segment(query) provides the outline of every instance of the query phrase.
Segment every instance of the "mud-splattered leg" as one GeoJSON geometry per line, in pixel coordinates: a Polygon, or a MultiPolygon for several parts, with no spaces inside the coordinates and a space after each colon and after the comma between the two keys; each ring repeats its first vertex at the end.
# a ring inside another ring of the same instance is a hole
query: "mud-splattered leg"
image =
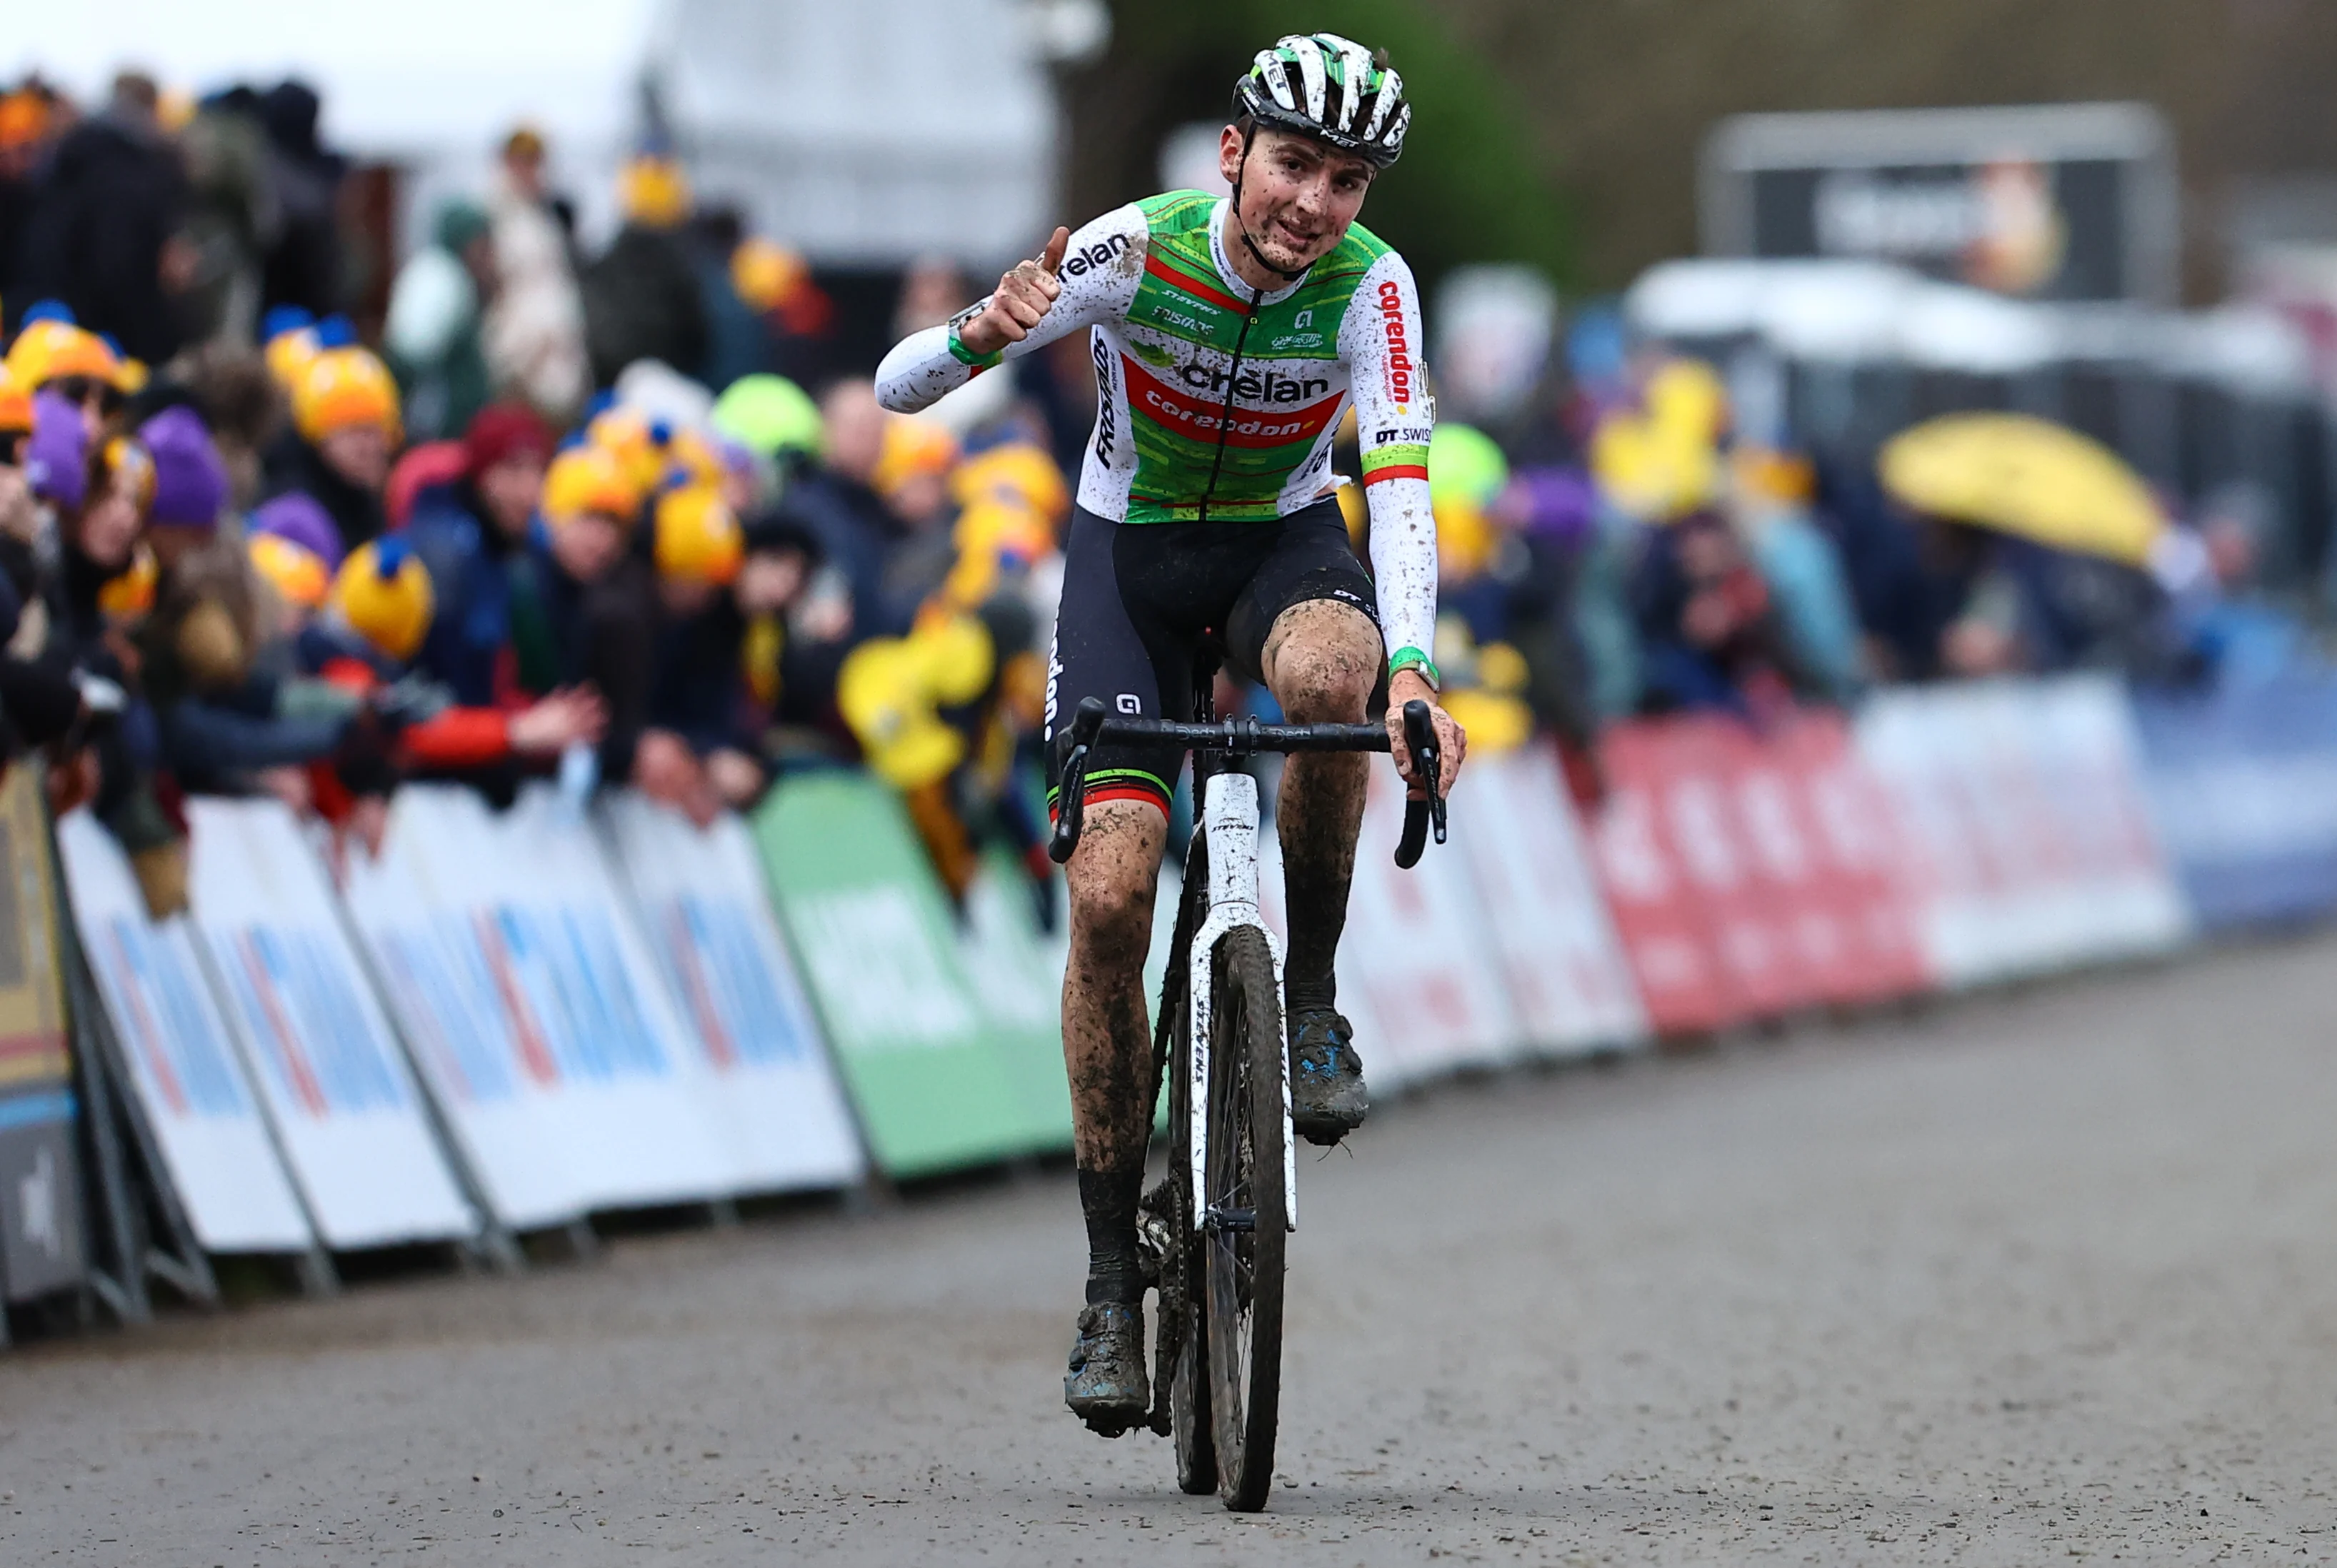
{"type": "MultiPolygon", "coordinates": [[[[1278,795],[1277,817],[1290,930],[1285,971],[1291,1007],[1331,1006],[1335,999],[1333,965],[1344,923],[1372,756],[1364,754],[1325,753],[1294,755],[1285,768],[1278,795]]],[[[1277,617],[1264,647],[1262,663],[1267,684],[1289,721],[1296,723],[1360,723],[1377,678],[1382,657],[1379,630],[1363,611],[1337,600],[1319,599],[1294,605],[1277,617]]]]}
{"type": "Polygon", "coordinates": [[[1088,807],[1080,843],[1068,866],[1071,903],[1071,946],[1063,994],[1062,1032],[1073,1113],[1075,1157],[1090,1246],[1089,1301],[1136,1301],[1142,1295],[1136,1242],[1137,1208],[1151,1110],[1151,1045],[1142,974],[1149,945],[1157,873],[1166,838],[1166,821],[1158,808],[1140,801],[1099,802],[1088,807]]]}

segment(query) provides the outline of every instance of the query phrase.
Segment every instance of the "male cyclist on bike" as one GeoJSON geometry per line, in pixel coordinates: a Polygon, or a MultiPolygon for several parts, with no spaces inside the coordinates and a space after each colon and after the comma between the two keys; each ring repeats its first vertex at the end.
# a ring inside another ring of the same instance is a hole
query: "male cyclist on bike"
{"type": "MultiPolygon", "coordinates": [[[[1188,720],[1196,653],[1215,632],[1235,674],[1264,682],[1291,723],[1361,722],[1382,686],[1392,726],[1408,698],[1436,704],[1438,676],[1431,658],[1438,564],[1425,461],[1433,421],[1415,283],[1402,258],[1353,221],[1374,177],[1397,159],[1411,115],[1398,74],[1352,40],[1319,34],[1282,37],[1239,82],[1219,152],[1231,199],[1178,190],[1131,204],[1051,239],[1041,257],[1017,265],[985,300],[895,346],[878,372],[880,396],[894,410],[921,409],[995,365],[1090,327],[1100,404],[1071,525],[1046,707],[1055,769],[1068,746],[1068,716],[1089,696],[1122,715],[1188,720]],[[1331,445],[1351,400],[1358,415],[1373,573],[1356,560],[1336,502],[1331,445]]],[[[1170,795],[1183,759],[1174,749],[1104,745],[1090,759],[1084,833],[1068,868],[1072,916],[1062,1023],[1091,1269],[1065,1388],[1069,1407],[1108,1437],[1144,1421],[1149,1407],[1136,1222],[1154,1086],[1143,975],[1170,795]]],[[[1367,1099],[1348,1024],[1335,1010],[1334,974],[1368,778],[1364,754],[1294,755],[1284,773],[1276,808],[1290,928],[1286,968],[1295,1127],[1313,1143],[1332,1144],[1364,1120],[1367,1099]]],[[[1451,788],[1466,741],[1437,707],[1444,788],[1451,788]]],[[[1393,750],[1408,775],[1400,730],[1393,750]]]]}

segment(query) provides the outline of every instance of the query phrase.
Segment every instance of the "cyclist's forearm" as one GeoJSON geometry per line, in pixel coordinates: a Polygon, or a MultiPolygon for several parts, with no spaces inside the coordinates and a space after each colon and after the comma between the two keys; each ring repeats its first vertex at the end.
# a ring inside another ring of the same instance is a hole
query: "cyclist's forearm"
{"type": "Polygon", "coordinates": [[[1366,270],[1342,327],[1341,348],[1350,366],[1364,489],[1370,518],[1370,547],[1384,635],[1392,658],[1409,648],[1425,656],[1433,651],[1437,582],[1436,530],[1427,480],[1427,450],[1433,425],[1433,407],[1419,363],[1423,336],[1416,284],[1402,258],[1390,251],[1366,270]]]}
{"type": "Polygon", "coordinates": [[[1437,601],[1437,556],[1435,526],[1426,479],[1400,475],[1374,481],[1367,473],[1366,491],[1370,517],[1370,548],[1381,628],[1390,657],[1407,648],[1433,655],[1437,601]]]}
{"type": "Polygon", "coordinates": [[[884,406],[896,413],[913,413],[929,406],[949,393],[967,385],[978,370],[951,353],[949,326],[944,325],[918,331],[901,341],[883,358],[875,375],[877,394],[884,406]]]}

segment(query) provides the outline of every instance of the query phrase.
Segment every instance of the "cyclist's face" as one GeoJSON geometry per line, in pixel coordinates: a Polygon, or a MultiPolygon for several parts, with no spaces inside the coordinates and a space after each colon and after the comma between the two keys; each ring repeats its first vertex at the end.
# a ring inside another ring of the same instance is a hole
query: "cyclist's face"
{"type": "Polygon", "coordinates": [[[1221,172],[1241,190],[1241,222],[1254,242],[1275,266],[1290,270],[1302,269],[1329,252],[1342,240],[1360,209],[1375,171],[1369,161],[1296,133],[1262,127],[1257,130],[1244,165],[1241,133],[1229,125],[1221,139],[1221,172]]]}

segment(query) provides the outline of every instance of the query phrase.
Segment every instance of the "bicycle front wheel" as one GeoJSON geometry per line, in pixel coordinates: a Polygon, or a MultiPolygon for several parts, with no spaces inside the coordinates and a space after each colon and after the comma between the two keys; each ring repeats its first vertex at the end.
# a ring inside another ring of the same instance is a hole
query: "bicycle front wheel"
{"type": "Polygon", "coordinates": [[[1242,927],[1221,938],[1213,963],[1204,1242],[1210,1395],[1221,1499],[1230,1510],[1259,1511],[1270,1495],[1278,1411],[1287,1220],[1283,1176],[1288,1127],[1284,1103],[1283,1027],[1279,994],[1264,932],[1242,927]]]}

